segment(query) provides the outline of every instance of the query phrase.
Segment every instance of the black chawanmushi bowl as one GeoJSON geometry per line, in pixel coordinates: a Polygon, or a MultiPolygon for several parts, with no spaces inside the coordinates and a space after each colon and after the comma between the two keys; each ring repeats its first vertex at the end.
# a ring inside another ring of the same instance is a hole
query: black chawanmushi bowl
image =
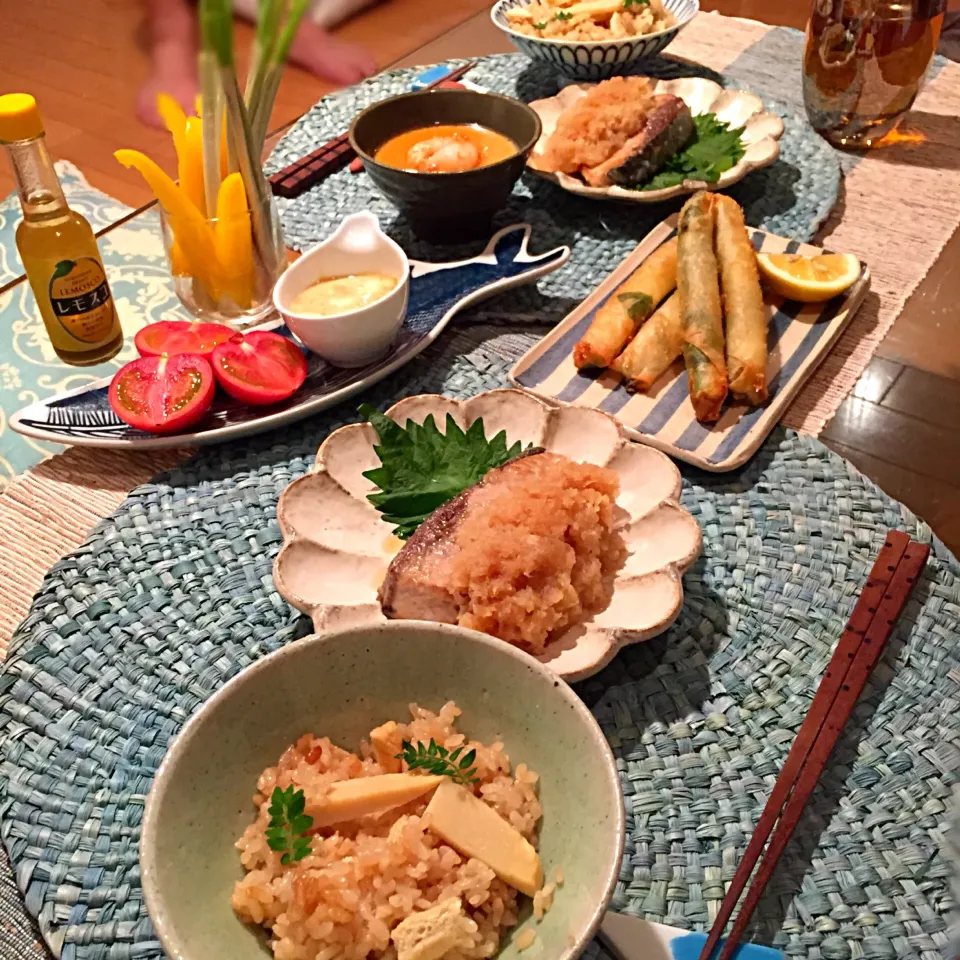
{"type": "Polygon", "coordinates": [[[418,236],[432,242],[451,242],[476,237],[488,231],[493,215],[506,203],[525,166],[526,158],[541,135],[541,122],[535,111],[523,102],[502,95],[461,89],[438,89],[398,95],[369,106],[354,119],[349,131],[349,140],[377,187],[405,216],[418,236]],[[417,172],[388,166],[373,159],[378,149],[392,137],[413,129],[440,124],[476,124],[506,136],[517,146],[516,154],[494,164],[459,172],[417,172]]]}

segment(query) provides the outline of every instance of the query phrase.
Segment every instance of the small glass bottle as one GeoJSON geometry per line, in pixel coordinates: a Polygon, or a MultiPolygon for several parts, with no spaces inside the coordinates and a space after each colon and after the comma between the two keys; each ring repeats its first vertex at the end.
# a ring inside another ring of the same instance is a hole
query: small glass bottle
{"type": "Polygon", "coordinates": [[[123,335],[93,230],[85,218],[69,208],[44,141],[43,123],[34,98],[26,94],[0,95],[0,144],[6,147],[11,160],[24,217],[16,232],[16,244],[51,342],[58,357],[66,363],[79,366],[93,365],[114,357],[123,346],[123,335]]]}

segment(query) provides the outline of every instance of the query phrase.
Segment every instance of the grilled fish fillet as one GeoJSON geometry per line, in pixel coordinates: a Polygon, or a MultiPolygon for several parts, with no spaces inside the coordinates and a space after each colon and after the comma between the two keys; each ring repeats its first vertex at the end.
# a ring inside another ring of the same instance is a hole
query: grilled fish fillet
{"type": "Polygon", "coordinates": [[[684,147],[693,136],[694,126],[691,111],[684,101],[670,93],[654,96],[646,118],[646,124],[638,134],[632,137],[608,159],[599,165],[580,170],[584,180],[592,186],[603,187],[613,183],[623,186],[639,186],[646,182],[660,170],[668,159],[684,147]]]}
{"type": "Polygon", "coordinates": [[[641,77],[616,77],[598,84],[561,114],[541,156],[536,161],[537,168],[550,172],[577,173],[582,166],[591,167],[602,162],[643,129],[652,96],[650,79],[641,77]]]}
{"type": "Polygon", "coordinates": [[[384,615],[391,619],[417,619],[456,624],[459,613],[459,604],[454,595],[452,584],[452,559],[459,550],[455,535],[469,502],[482,488],[477,484],[436,509],[417,529],[391,563],[377,595],[384,615]]]}
{"type": "Polygon", "coordinates": [[[417,529],[391,563],[377,595],[384,615],[391,619],[417,619],[456,624],[459,616],[459,602],[454,596],[452,561],[460,549],[456,539],[457,529],[470,503],[484,498],[486,481],[495,474],[509,469],[520,460],[543,453],[542,448],[533,448],[491,472],[479,483],[467,489],[435,510],[417,529]]]}
{"type": "Polygon", "coordinates": [[[624,542],[615,528],[613,510],[620,483],[614,471],[541,451],[531,452],[489,472],[485,478],[430,514],[391,563],[379,592],[380,607],[388,618],[420,619],[459,624],[491,634],[536,653],[542,651],[548,640],[609,603],[615,574],[625,556],[624,542]]]}

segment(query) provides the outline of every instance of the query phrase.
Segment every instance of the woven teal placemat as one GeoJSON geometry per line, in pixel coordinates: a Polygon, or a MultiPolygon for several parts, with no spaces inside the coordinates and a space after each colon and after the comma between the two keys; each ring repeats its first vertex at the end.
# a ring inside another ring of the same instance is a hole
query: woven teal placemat
{"type": "MultiPolygon", "coordinates": [[[[142,903],[136,850],[144,798],[170,739],[205,698],[243,667],[310,628],[272,589],[271,565],[282,538],[274,520],[277,497],[289,481],[308,470],[318,445],[331,429],[354,418],[350,406],[263,437],[210,449],[139,489],[86,542],[49,573],[0,675],[0,807],[2,835],[29,911],[64,960],[137,960],[161,955],[142,903]]],[[[814,439],[777,431],[741,473],[716,477],[685,468],[683,498],[704,531],[704,554],[685,578],[686,601],[669,633],[623,652],[604,673],[577,688],[599,719],[618,757],[628,814],[628,844],[613,906],[682,927],[705,927],[732,875],[886,528],[895,525],[928,542],[930,529],[814,439]]],[[[941,958],[954,901],[949,891],[950,865],[940,846],[960,753],[960,647],[955,638],[960,599],[957,562],[936,542],[935,554],[799,829],[797,839],[760,908],[756,939],[779,944],[789,956],[832,959],[941,958]]],[[[511,359],[529,340],[501,327],[480,324],[451,335],[365,398],[380,404],[415,392],[438,391],[462,397],[502,383],[511,359]]]]}
{"type": "MultiPolygon", "coordinates": [[[[648,231],[680,207],[682,200],[645,206],[626,202],[600,202],[572,195],[528,172],[518,183],[506,208],[496,215],[495,228],[520,221],[533,223],[535,240],[541,250],[567,243],[573,251],[568,265],[540,282],[537,291],[525,290],[510,295],[510,316],[516,320],[528,315],[557,322],[624,258],[648,231]]],[[[797,240],[810,240],[839,197],[840,168],[836,152],[810,128],[801,107],[763,96],[766,109],[782,116],[785,125],[780,158],[771,166],[751,174],[729,191],[744,207],[748,224],[797,240]]],[[[473,248],[440,248],[421,243],[411,233],[409,225],[377,191],[369,177],[343,169],[294,200],[277,200],[288,245],[302,250],[328,235],[343,216],[366,208],[374,212],[391,235],[412,256],[427,260],[453,259],[473,248]]],[[[266,167],[272,172],[305,155],[349,127],[350,121],[363,107],[392,95],[407,92],[421,67],[385,73],[318,103],[290,129],[273,153],[266,167]]],[[[528,101],[556,94],[559,79],[546,65],[533,63],[517,53],[485,57],[470,71],[469,79],[489,89],[528,101]]],[[[722,76],[706,68],[660,58],[644,64],[644,72],[659,76],[706,75],[731,88],[750,89],[750,83],[738,79],[734,69],[722,76]]],[[[486,316],[505,316],[500,299],[486,307],[486,316]]],[[[465,61],[448,61],[451,66],[465,61]]]]}

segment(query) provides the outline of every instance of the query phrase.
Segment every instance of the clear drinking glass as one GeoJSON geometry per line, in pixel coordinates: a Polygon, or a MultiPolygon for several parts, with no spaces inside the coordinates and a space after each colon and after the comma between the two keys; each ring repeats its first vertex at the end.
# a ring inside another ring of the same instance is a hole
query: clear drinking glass
{"type": "Polygon", "coordinates": [[[261,322],[273,312],[272,289],[287,263],[281,225],[272,196],[260,208],[262,228],[256,231],[249,211],[228,221],[177,216],[159,207],[164,245],[173,277],[176,294],[187,310],[198,319],[244,327],[261,322]]]}
{"type": "Polygon", "coordinates": [[[896,128],[915,100],[937,48],[947,0],[815,0],[807,28],[803,72],[803,90],[807,113],[813,128],[835,146],[853,148],[874,146],[880,139],[896,128]]]}

